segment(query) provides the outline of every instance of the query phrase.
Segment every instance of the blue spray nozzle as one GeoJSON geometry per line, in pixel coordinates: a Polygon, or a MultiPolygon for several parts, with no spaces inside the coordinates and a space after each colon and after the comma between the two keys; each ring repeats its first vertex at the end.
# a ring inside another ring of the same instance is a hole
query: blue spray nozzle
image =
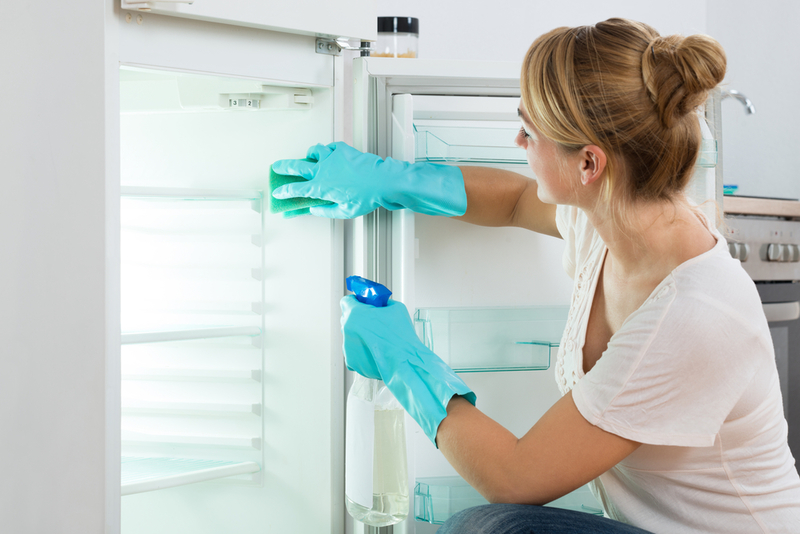
{"type": "Polygon", "coordinates": [[[362,303],[369,304],[376,307],[385,307],[392,292],[382,284],[375,282],[359,276],[351,276],[346,279],[346,286],[348,290],[353,292],[357,300],[362,303]]]}

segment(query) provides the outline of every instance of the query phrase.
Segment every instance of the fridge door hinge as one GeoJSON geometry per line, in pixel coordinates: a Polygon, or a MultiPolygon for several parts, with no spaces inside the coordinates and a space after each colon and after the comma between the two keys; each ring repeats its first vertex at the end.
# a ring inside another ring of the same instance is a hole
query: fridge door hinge
{"type": "Polygon", "coordinates": [[[157,7],[157,4],[193,4],[195,0],[121,0],[121,8],[124,9],[144,11],[150,11],[152,8],[157,7]]]}
{"type": "Polygon", "coordinates": [[[370,43],[366,41],[361,41],[360,46],[351,46],[347,40],[343,39],[337,39],[326,37],[317,37],[315,47],[317,53],[336,56],[339,56],[343,50],[363,51],[367,51],[371,50],[370,43]]]}

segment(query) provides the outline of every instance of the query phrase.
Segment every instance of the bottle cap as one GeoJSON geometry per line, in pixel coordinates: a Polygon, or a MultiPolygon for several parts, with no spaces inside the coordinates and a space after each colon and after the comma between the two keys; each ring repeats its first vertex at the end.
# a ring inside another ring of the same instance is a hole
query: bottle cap
{"type": "Polygon", "coordinates": [[[383,33],[406,33],[419,34],[419,22],[418,18],[408,17],[378,17],[378,32],[383,33]]]}
{"type": "Polygon", "coordinates": [[[357,300],[365,304],[369,304],[376,307],[385,307],[392,292],[387,288],[381,284],[359,276],[351,276],[346,279],[346,286],[348,290],[353,292],[357,300]]]}

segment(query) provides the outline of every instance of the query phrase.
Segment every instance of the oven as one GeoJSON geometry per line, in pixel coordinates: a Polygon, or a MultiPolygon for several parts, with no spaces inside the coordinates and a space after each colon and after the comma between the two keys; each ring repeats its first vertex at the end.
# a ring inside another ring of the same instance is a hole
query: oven
{"type": "Polygon", "coordinates": [[[739,197],[724,197],[725,221],[724,231],[731,255],[741,261],[744,269],[755,282],[769,325],[775,350],[776,363],[779,375],[785,415],[788,423],[788,440],[791,451],[796,460],[800,461],[800,201],[739,197]]]}

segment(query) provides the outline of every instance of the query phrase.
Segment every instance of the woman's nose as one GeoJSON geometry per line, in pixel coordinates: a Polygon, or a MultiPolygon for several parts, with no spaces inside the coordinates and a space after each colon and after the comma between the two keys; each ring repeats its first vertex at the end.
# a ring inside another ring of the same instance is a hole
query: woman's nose
{"type": "Polygon", "coordinates": [[[521,132],[518,132],[514,139],[515,144],[519,147],[524,149],[526,147],[525,145],[525,141],[523,137],[521,132]]]}

